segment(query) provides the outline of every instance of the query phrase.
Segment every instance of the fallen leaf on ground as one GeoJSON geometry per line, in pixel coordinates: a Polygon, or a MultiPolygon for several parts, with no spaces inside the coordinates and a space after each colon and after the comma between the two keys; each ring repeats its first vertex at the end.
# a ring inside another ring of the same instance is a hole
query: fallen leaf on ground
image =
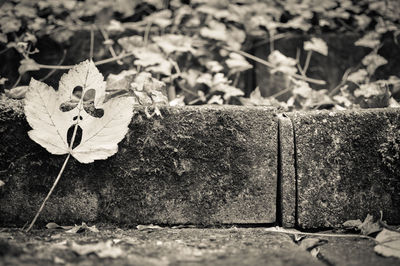
{"type": "Polygon", "coordinates": [[[349,220],[343,223],[343,226],[347,228],[358,228],[362,223],[363,222],[359,219],[355,220],[349,220]]]}
{"type": "Polygon", "coordinates": [[[374,247],[374,251],[377,253],[387,257],[395,257],[400,258],[400,232],[384,229],[376,236],[376,240],[379,244],[374,247]]]}
{"type": "Polygon", "coordinates": [[[76,253],[81,256],[84,256],[92,253],[97,255],[100,258],[117,258],[123,256],[124,254],[123,250],[121,248],[113,246],[112,244],[112,240],[109,240],[105,242],[101,242],[93,244],[87,244],[81,245],[74,242],[70,242],[70,249],[74,251],[76,253]]]}
{"type": "Polygon", "coordinates": [[[46,228],[49,229],[63,229],[68,230],[73,228],[73,226],[61,226],[56,223],[52,222],[51,222],[47,224],[46,223],[46,228]]]}
{"type": "Polygon", "coordinates": [[[4,186],[5,184],[5,182],[1,180],[0,181],[0,187],[4,186]]]}
{"type": "Polygon", "coordinates": [[[81,222],[83,223],[80,225],[76,225],[69,230],[65,232],[68,233],[80,233],[85,231],[89,231],[94,233],[98,233],[99,231],[96,227],[95,225],[89,227],[85,222],[81,222]]]}
{"type": "Polygon", "coordinates": [[[22,99],[24,98],[26,93],[28,90],[29,86],[19,86],[14,88],[7,90],[9,89],[5,89],[4,91],[7,97],[14,99],[22,99]]]}
{"type": "Polygon", "coordinates": [[[362,231],[360,232],[364,235],[370,235],[370,234],[378,232],[382,230],[382,228],[379,222],[374,222],[373,220],[373,216],[369,214],[367,216],[361,225],[358,226],[358,229],[362,231]]]}
{"type": "Polygon", "coordinates": [[[157,225],[149,224],[151,225],[137,225],[136,228],[140,231],[150,231],[159,230],[163,228],[157,225]]]}

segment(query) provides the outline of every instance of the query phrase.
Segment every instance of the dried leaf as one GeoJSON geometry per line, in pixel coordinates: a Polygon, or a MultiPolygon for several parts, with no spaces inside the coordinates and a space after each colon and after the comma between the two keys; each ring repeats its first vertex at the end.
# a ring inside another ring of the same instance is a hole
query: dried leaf
{"type": "Polygon", "coordinates": [[[4,186],[5,184],[5,182],[1,180],[0,181],[0,187],[4,186]]]}
{"type": "Polygon", "coordinates": [[[163,228],[157,225],[149,224],[151,225],[137,225],[136,228],[140,231],[150,231],[159,230],[163,228]]]}
{"type": "Polygon", "coordinates": [[[100,258],[112,258],[114,259],[123,256],[124,254],[123,250],[121,248],[113,246],[112,244],[113,244],[112,240],[109,240],[105,242],[101,242],[94,244],[87,244],[81,245],[74,242],[71,242],[70,249],[77,253],[78,255],[83,256],[87,255],[92,253],[97,255],[100,258]]]}
{"type": "Polygon", "coordinates": [[[70,234],[81,233],[87,231],[89,231],[95,233],[99,233],[99,231],[96,227],[95,225],[94,225],[90,227],[84,222],[83,221],[81,225],[76,225],[69,230],[65,232],[68,233],[72,233],[70,234]]]}
{"type": "Polygon", "coordinates": [[[22,99],[24,98],[26,93],[28,90],[29,86],[20,86],[13,88],[9,90],[5,89],[5,93],[7,97],[14,99],[22,99]]]}
{"type": "Polygon", "coordinates": [[[358,229],[362,231],[360,232],[364,235],[370,235],[370,234],[378,232],[382,230],[382,228],[379,222],[374,222],[373,220],[373,216],[369,214],[367,216],[361,225],[358,226],[358,229]]]}
{"type": "Polygon", "coordinates": [[[73,226],[61,226],[56,223],[52,222],[51,222],[47,224],[46,223],[46,228],[49,229],[61,229],[68,230],[73,228],[73,226]]]}
{"type": "Polygon", "coordinates": [[[355,228],[359,227],[362,223],[363,222],[359,219],[355,220],[349,220],[343,223],[343,226],[349,228],[355,228]]]}
{"type": "Polygon", "coordinates": [[[388,230],[389,229],[384,229],[376,236],[376,240],[379,244],[374,247],[374,251],[377,253],[387,257],[395,257],[400,258],[400,232],[388,230]]]}
{"type": "Polygon", "coordinates": [[[118,144],[124,137],[128,130],[128,125],[131,121],[133,102],[132,98],[113,98],[104,104],[106,82],[105,84],[102,75],[95,66],[93,62],[87,60],[72,68],[68,73],[63,75],[59,84],[59,88],[57,92],[51,87],[41,82],[32,79],[25,100],[25,112],[28,122],[32,128],[28,133],[30,138],[45,148],[51,153],[60,155],[69,153],[81,163],[89,163],[101,159],[105,159],[116,153],[118,149],[118,144]],[[81,87],[83,96],[88,92],[95,93],[93,104],[96,109],[103,108],[103,117],[92,117],[85,109],[84,102],[82,97],[73,109],[65,112],[61,111],[60,107],[63,103],[70,102],[73,98],[73,90],[77,87],[81,87]],[[82,130],[81,142],[75,148],[71,149],[67,139],[67,133],[70,127],[78,125],[82,130]]]}
{"type": "Polygon", "coordinates": [[[313,37],[312,39],[311,37],[311,41],[306,41],[304,44],[304,50],[309,51],[314,51],[326,56],[328,55],[328,47],[326,43],[322,39],[313,37]]]}

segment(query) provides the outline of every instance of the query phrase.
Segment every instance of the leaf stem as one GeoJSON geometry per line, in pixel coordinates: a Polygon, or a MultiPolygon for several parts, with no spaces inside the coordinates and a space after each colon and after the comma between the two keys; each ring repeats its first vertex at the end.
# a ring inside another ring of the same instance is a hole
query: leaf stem
{"type": "MultiPolygon", "coordinates": [[[[246,52],[238,50],[233,49],[226,46],[223,47],[223,48],[232,52],[238,53],[239,54],[245,57],[264,65],[271,68],[275,68],[275,66],[271,63],[265,60],[252,55],[246,52]]],[[[312,83],[320,85],[326,85],[326,82],[323,80],[319,80],[307,77],[302,76],[297,74],[288,74],[288,75],[296,78],[302,80],[312,83]]]]}
{"type": "Polygon", "coordinates": [[[38,217],[42,211],[45,205],[45,204],[49,198],[56,186],[59,181],[62,174],[64,170],[71,155],[69,152],[59,173],[50,190],[43,202],[35,216],[28,228],[27,227],[26,232],[29,232],[35,223],[38,217]]]}
{"type": "MultiPolygon", "coordinates": [[[[114,57],[102,60],[93,63],[96,65],[96,66],[112,62],[117,61],[124,58],[134,55],[133,51],[128,53],[124,54],[114,57]]],[[[61,66],[63,65],[57,66],[58,65],[53,65],[37,64],[38,67],[45,69],[54,69],[67,70],[72,68],[76,65],[67,65],[61,66]]]]}
{"type": "Polygon", "coordinates": [[[307,55],[304,67],[303,68],[303,72],[305,76],[307,71],[307,70],[309,66],[310,61],[312,53],[312,52],[310,49],[307,53],[307,55]]]}

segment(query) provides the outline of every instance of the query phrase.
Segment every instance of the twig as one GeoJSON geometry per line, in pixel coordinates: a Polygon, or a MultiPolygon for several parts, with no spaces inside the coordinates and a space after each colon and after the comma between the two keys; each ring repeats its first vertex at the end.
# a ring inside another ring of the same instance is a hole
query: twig
{"type": "Polygon", "coordinates": [[[310,49],[307,53],[307,55],[304,67],[303,68],[304,76],[305,76],[308,69],[312,53],[312,52],[310,49]]]}
{"type": "MultiPolygon", "coordinates": [[[[112,62],[134,55],[133,51],[128,53],[119,55],[119,56],[106,59],[95,62],[94,63],[96,66],[112,62]]],[[[59,66],[53,65],[37,64],[38,67],[45,69],[56,69],[67,70],[72,68],[76,65],[71,65],[59,66]]]]}
{"type": "Polygon", "coordinates": [[[300,73],[301,73],[301,75],[305,76],[305,74],[303,68],[301,67],[300,60],[300,50],[298,47],[296,50],[296,64],[300,73]]]}
{"type": "Polygon", "coordinates": [[[29,226],[26,230],[26,232],[29,232],[32,228],[36,221],[38,217],[42,211],[45,205],[45,204],[49,198],[57,184],[64,170],[69,159],[71,154],[69,153],[66,158],[60,171],[49,192],[44,200],[41,205],[39,209],[34,218],[29,226]]]}
{"type": "Polygon", "coordinates": [[[10,88],[12,89],[16,87],[16,85],[17,87],[20,82],[22,77],[22,75],[20,74],[17,79],[13,86],[10,88]]]}
{"type": "Polygon", "coordinates": [[[91,26],[90,35],[90,51],[89,58],[92,62],[93,58],[94,42],[94,32],[93,25],[91,26]]]}
{"type": "Polygon", "coordinates": [[[265,231],[272,232],[283,233],[295,235],[303,235],[312,236],[329,237],[333,237],[352,238],[362,238],[371,240],[375,242],[377,242],[377,240],[371,236],[354,234],[337,234],[331,233],[333,234],[325,233],[311,233],[292,230],[286,229],[279,229],[273,228],[273,230],[268,230],[268,229],[265,231]]]}
{"type": "MultiPolygon", "coordinates": [[[[104,29],[102,26],[100,26],[98,27],[105,41],[106,41],[110,40],[108,34],[104,29]]],[[[110,45],[107,45],[110,53],[112,56],[113,57],[117,57],[117,56],[113,47],[111,43],[110,45]]],[[[121,65],[124,63],[120,60],[119,60],[116,62],[120,65],[121,65]]]]}
{"type": "MultiPolygon", "coordinates": [[[[237,53],[252,60],[262,64],[266,66],[271,68],[275,68],[275,66],[269,62],[267,61],[240,50],[235,50],[226,46],[223,46],[224,49],[237,53]]],[[[300,75],[296,74],[286,74],[289,76],[295,77],[295,78],[306,81],[312,83],[320,85],[326,85],[326,82],[323,80],[319,80],[307,77],[304,77],[300,75]]]]}
{"type": "Polygon", "coordinates": [[[149,37],[150,30],[152,25],[152,22],[151,21],[147,21],[149,22],[147,23],[143,39],[144,41],[144,46],[148,46],[147,45],[149,37]]]}
{"type": "Polygon", "coordinates": [[[4,53],[10,49],[12,48],[10,47],[6,47],[6,48],[0,51],[0,55],[4,53]]]}
{"type": "Polygon", "coordinates": [[[270,96],[267,97],[269,98],[275,98],[280,96],[281,95],[286,93],[287,92],[292,90],[292,87],[288,86],[290,87],[285,88],[285,89],[278,92],[270,96]]]}

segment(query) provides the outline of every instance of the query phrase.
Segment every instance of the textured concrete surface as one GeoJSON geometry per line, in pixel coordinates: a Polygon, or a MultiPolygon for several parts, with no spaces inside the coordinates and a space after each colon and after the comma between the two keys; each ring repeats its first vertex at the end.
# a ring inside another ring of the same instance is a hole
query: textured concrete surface
{"type": "Polygon", "coordinates": [[[294,135],[293,127],[291,119],[285,114],[278,114],[279,136],[279,148],[278,157],[279,155],[278,169],[279,173],[278,178],[278,196],[279,202],[277,207],[280,211],[278,219],[282,221],[282,226],[287,227],[294,227],[296,215],[295,213],[296,207],[296,181],[295,158],[294,135]]]}
{"type": "MultiPolygon", "coordinates": [[[[72,159],[67,165],[65,172],[40,217],[38,225],[52,221],[63,223],[75,223],[95,221],[131,225],[140,223],[175,224],[203,224],[208,225],[224,223],[273,223],[276,219],[277,157],[277,135],[278,128],[275,114],[266,108],[242,108],[231,106],[204,106],[200,107],[170,108],[161,109],[163,117],[154,117],[148,120],[141,109],[137,111],[132,120],[129,133],[120,144],[117,154],[106,160],[84,165],[72,159]]],[[[20,102],[8,100],[0,102],[0,179],[6,183],[0,189],[0,225],[22,225],[31,220],[51,186],[65,158],[48,154],[46,150],[30,140],[27,134],[29,127],[23,115],[20,102]]]]}
{"type": "Polygon", "coordinates": [[[379,218],[379,211],[383,211],[383,219],[394,224],[400,224],[400,111],[396,109],[371,109],[336,112],[324,111],[291,113],[287,115],[292,119],[295,134],[297,184],[298,201],[297,206],[297,222],[301,227],[308,228],[336,226],[350,219],[363,219],[369,213],[379,218]]]}
{"type": "Polygon", "coordinates": [[[27,234],[14,229],[0,228],[0,264],[9,265],[72,265],[144,265],[149,266],[198,265],[217,265],[221,266],[242,265],[265,265],[278,266],[282,265],[305,266],[313,265],[362,266],[389,265],[399,265],[400,259],[381,257],[373,251],[374,241],[357,238],[314,237],[310,236],[296,242],[294,236],[273,232],[268,232],[263,228],[223,228],[213,229],[185,228],[181,229],[169,228],[162,228],[143,231],[110,227],[105,228],[100,227],[98,233],[84,232],[75,234],[67,233],[61,229],[34,230],[27,234]],[[317,248],[321,251],[313,256],[317,248]]]}

